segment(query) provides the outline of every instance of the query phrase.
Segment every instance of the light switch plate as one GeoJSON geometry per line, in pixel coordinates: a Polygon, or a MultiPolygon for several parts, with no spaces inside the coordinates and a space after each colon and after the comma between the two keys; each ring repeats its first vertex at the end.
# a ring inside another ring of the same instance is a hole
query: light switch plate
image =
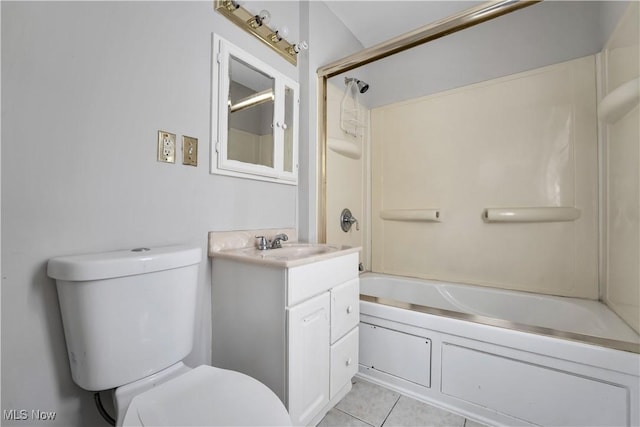
{"type": "Polygon", "coordinates": [[[198,139],[193,137],[183,136],[182,140],[183,160],[183,164],[188,165],[197,166],[198,148],[198,139]]]}
{"type": "Polygon", "coordinates": [[[176,135],[174,134],[163,131],[158,131],[158,161],[160,162],[175,163],[176,139],[176,135]]]}

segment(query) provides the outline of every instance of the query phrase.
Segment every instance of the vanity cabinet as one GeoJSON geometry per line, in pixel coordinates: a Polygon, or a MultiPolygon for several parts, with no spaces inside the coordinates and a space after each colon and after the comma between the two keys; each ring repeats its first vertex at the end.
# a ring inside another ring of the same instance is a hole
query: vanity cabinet
{"type": "Polygon", "coordinates": [[[214,257],[212,261],[212,360],[214,366],[243,372],[261,381],[276,393],[288,409],[294,425],[315,425],[351,388],[351,379],[357,371],[358,363],[359,286],[358,271],[358,252],[351,252],[343,255],[295,266],[279,266],[214,257]]]}

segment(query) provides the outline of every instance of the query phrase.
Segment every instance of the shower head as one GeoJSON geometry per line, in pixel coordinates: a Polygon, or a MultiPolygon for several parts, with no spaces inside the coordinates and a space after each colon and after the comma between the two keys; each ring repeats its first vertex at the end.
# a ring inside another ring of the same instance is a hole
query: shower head
{"type": "Polygon", "coordinates": [[[360,80],[357,80],[356,82],[360,93],[365,93],[369,88],[369,84],[366,83],[360,80]]]}
{"type": "Polygon", "coordinates": [[[359,93],[365,93],[369,88],[369,84],[363,81],[353,78],[345,77],[345,84],[347,85],[352,82],[354,82],[357,86],[359,93]]]}

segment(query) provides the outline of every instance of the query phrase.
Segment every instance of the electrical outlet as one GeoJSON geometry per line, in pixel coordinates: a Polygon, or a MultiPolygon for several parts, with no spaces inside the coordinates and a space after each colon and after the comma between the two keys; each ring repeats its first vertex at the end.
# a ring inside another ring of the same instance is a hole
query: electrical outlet
{"type": "Polygon", "coordinates": [[[160,162],[175,163],[176,139],[176,135],[174,134],[163,131],[158,131],[158,161],[160,162]]]}
{"type": "Polygon", "coordinates": [[[199,139],[187,136],[183,136],[182,140],[183,160],[183,165],[188,165],[197,166],[198,148],[198,140],[199,139]]]}

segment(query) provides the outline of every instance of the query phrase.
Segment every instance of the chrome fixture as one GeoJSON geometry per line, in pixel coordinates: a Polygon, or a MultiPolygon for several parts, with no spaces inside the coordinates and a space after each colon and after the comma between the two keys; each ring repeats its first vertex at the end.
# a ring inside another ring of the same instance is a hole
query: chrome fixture
{"type": "Polygon", "coordinates": [[[270,243],[270,249],[272,249],[281,248],[282,246],[281,242],[283,241],[287,241],[289,237],[285,234],[277,234],[274,238],[270,243]]]}
{"type": "Polygon", "coordinates": [[[288,241],[288,236],[283,233],[282,234],[278,234],[270,241],[264,236],[256,236],[257,240],[257,249],[262,250],[275,249],[282,248],[282,241],[288,241]]]}
{"type": "Polygon", "coordinates": [[[297,43],[291,43],[286,40],[289,30],[286,26],[281,26],[277,29],[270,28],[268,24],[271,20],[271,13],[267,10],[262,10],[257,14],[251,12],[242,5],[244,2],[236,0],[214,0],[214,6],[217,11],[246,31],[254,35],[264,43],[277,52],[293,65],[297,65],[297,57],[301,51],[308,48],[308,44],[304,41],[297,43]]]}
{"type": "Polygon", "coordinates": [[[345,77],[345,85],[349,85],[349,83],[353,82],[357,85],[359,93],[363,94],[364,93],[369,89],[369,84],[365,82],[355,78],[345,77]]]}
{"type": "Polygon", "coordinates": [[[340,221],[341,229],[345,232],[349,232],[353,224],[355,223],[357,232],[359,229],[359,225],[358,220],[354,217],[349,209],[345,208],[342,212],[340,217],[340,221]]]}
{"type": "Polygon", "coordinates": [[[256,236],[256,237],[258,240],[257,244],[257,248],[260,250],[265,250],[269,249],[267,240],[265,236],[256,236]]]}

